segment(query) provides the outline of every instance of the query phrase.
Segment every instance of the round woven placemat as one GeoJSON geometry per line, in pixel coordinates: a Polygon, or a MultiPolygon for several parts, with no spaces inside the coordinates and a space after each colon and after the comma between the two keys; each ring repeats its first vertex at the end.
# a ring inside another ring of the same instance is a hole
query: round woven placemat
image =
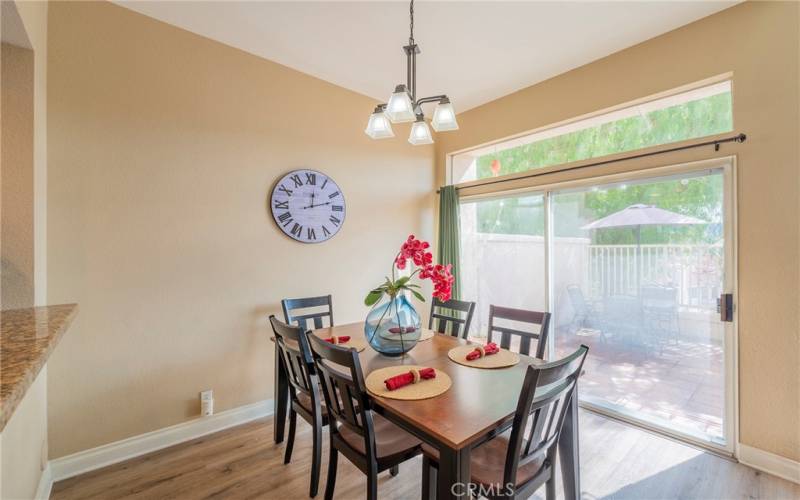
{"type": "Polygon", "coordinates": [[[433,338],[435,334],[432,330],[423,329],[420,337],[419,342],[429,340],[433,338]]]}
{"type": "Polygon", "coordinates": [[[453,361],[459,364],[472,367],[487,369],[501,368],[516,365],[519,361],[519,357],[517,354],[502,348],[498,353],[491,355],[482,357],[472,361],[467,361],[466,355],[475,349],[475,343],[452,348],[448,353],[448,357],[453,361]]]}
{"type": "Polygon", "coordinates": [[[422,330],[413,332],[400,334],[401,333],[393,333],[386,331],[381,331],[378,335],[382,338],[392,341],[399,342],[401,341],[401,339],[407,342],[411,342],[415,341],[417,337],[421,336],[422,330]]]}
{"type": "MultiPolygon", "coordinates": [[[[435,334],[433,331],[425,329],[420,329],[419,339],[417,341],[419,342],[432,339],[435,334]]],[[[401,336],[400,334],[394,334],[387,332],[381,332],[380,335],[383,338],[390,340],[399,341],[401,336]]],[[[406,340],[408,340],[412,334],[406,334],[406,340]]]]}
{"type": "Polygon", "coordinates": [[[365,383],[368,391],[375,396],[400,400],[420,400],[435,397],[447,391],[452,384],[451,378],[441,370],[436,370],[436,378],[423,380],[415,384],[410,384],[392,391],[386,389],[384,382],[388,378],[402,373],[406,373],[412,369],[420,369],[426,367],[414,365],[398,365],[379,369],[372,372],[366,377],[365,383]]]}
{"type": "Polygon", "coordinates": [[[358,337],[351,337],[347,342],[336,344],[340,347],[349,348],[355,348],[359,352],[363,351],[368,345],[366,339],[358,337]]]}

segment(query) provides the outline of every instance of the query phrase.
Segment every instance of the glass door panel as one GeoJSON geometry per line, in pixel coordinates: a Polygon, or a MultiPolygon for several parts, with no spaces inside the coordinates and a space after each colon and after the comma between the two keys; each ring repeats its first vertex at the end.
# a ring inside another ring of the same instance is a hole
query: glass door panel
{"type": "Polygon", "coordinates": [[[462,202],[460,211],[461,229],[461,263],[460,274],[462,298],[477,303],[470,333],[471,338],[485,339],[487,332],[489,305],[495,305],[541,311],[546,311],[545,234],[545,219],[544,198],[543,194],[527,194],[522,196],[515,196],[462,202]]]}
{"type": "Polygon", "coordinates": [[[558,359],[585,343],[590,349],[580,390],[581,401],[597,408],[643,422],[720,447],[728,447],[726,428],[726,346],[729,329],[720,320],[716,300],[725,290],[727,235],[725,172],[721,168],[682,175],[551,192],[550,197],[552,224],[552,287],[554,355],[558,359]]]}

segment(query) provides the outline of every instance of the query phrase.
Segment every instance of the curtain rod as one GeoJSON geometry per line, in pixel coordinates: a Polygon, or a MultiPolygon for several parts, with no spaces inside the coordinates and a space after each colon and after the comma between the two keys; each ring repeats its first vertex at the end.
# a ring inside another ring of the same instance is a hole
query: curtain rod
{"type": "MultiPolygon", "coordinates": [[[[463,189],[480,187],[493,184],[515,181],[545,175],[576,170],[636,159],[668,153],[713,145],[715,150],[719,152],[720,144],[731,142],[744,143],[747,138],[746,134],[741,133],[737,135],[721,139],[677,147],[644,153],[632,155],[615,159],[605,160],[571,167],[553,171],[541,172],[534,172],[524,176],[500,179],[496,179],[463,187],[463,189]]],[[[456,191],[462,189],[462,187],[456,187],[456,191]]],[[[441,191],[437,188],[436,194],[441,191]]]]}

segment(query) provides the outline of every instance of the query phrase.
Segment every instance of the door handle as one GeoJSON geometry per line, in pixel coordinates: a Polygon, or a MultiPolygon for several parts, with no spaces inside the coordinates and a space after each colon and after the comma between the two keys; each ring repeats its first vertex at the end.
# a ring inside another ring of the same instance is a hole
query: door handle
{"type": "Polygon", "coordinates": [[[720,321],[725,322],[733,322],[733,311],[734,307],[733,302],[733,296],[731,293],[721,294],[717,301],[717,311],[720,315],[720,321]]]}

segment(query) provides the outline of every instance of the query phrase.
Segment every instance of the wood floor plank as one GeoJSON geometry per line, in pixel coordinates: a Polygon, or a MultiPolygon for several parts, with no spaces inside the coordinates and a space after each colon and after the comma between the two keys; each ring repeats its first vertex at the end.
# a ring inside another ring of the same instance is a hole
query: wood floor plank
{"type": "MultiPolygon", "coordinates": [[[[303,420],[298,421],[297,438],[291,464],[283,465],[284,444],[276,445],[272,440],[272,419],[262,419],[158,451],[56,483],[50,497],[56,500],[97,499],[151,500],[156,499],[307,499],[311,460],[311,429],[303,420]]],[[[581,409],[581,462],[583,498],[611,500],[624,499],[648,500],[689,499],[705,500],[754,499],[777,500],[800,499],[800,486],[722,458],[581,409]]],[[[391,500],[415,499],[420,497],[421,460],[417,458],[401,465],[400,474],[395,478],[384,472],[379,479],[379,498],[391,500]]],[[[347,500],[364,498],[367,481],[363,474],[340,455],[335,499],[347,500]]],[[[319,499],[324,491],[328,454],[327,431],[324,435],[323,460],[319,499]]],[[[531,498],[544,499],[543,488],[531,498]]],[[[557,494],[562,497],[560,481],[557,494]]]]}

